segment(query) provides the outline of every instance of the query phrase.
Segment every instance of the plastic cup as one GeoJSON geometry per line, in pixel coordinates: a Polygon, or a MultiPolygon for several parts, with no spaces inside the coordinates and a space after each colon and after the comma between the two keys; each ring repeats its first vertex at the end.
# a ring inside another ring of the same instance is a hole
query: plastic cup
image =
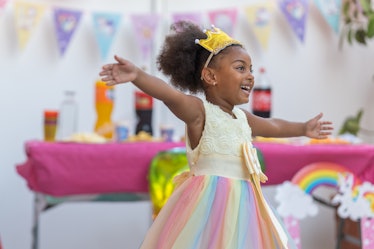
{"type": "Polygon", "coordinates": [[[124,121],[122,122],[120,122],[116,123],[115,128],[115,137],[117,142],[122,142],[128,139],[129,135],[129,127],[128,122],[124,121]]]}
{"type": "Polygon", "coordinates": [[[162,125],[160,128],[160,132],[162,140],[167,142],[171,142],[173,141],[174,131],[174,127],[169,125],[162,125]]]}

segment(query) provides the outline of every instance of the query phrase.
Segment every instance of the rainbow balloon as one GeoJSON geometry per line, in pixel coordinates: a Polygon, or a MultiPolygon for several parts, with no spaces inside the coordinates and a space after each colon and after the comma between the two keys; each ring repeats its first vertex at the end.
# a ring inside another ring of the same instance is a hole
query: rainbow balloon
{"type": "Polygon", "coordinates": [[[299,186],[304,192],[308,194],[312,194],[315,189],[321,186],[328,186],[338,188],[338,178],[339,174],[345,174],[350,173],[354,175],[354,182],[353,187],[359,185],[359,180],[353,172],[341,165],[335,163],[327,162],[319,162],[317,163],[309,164],[298,171],[294,176],[291,181],[295,184],[299,186]]]}

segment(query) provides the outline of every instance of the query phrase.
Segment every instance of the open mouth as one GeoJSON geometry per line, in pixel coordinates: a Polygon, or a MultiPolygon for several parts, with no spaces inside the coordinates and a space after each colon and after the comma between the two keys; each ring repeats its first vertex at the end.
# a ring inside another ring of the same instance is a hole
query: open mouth
{"type": "Polygon", "coordinates": [[[240,88],[244,91],[248,93],[251,91],[251,87],[248,85],[241,85],[240,88]]]}

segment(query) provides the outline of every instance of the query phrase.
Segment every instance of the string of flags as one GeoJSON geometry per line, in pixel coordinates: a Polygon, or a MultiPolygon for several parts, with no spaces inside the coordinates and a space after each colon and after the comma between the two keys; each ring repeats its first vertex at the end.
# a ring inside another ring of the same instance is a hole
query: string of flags
{"type": "MultiPolygon", "coordinates": [[[[266,0],[259,3],[248,5],[242,9],[249,25],[261,46],[266,50],[273,25],[272,18],[277,6],[288,22],[290,27],[301,42],[304,42],[305,36],[306,24],[309,8],[308,0],[266,0]]],[[[47,8],[45,4],[23,1],[12,1],[15,21],[15,27],[17,35],[19,48],[22,50],[26,47],[33,33],[38,26],[47,8]]],[[[120,13],[108,12],[91,12],[94,33],[102,59],[106,58],[124,16],[120,13]]],[[[60,55],[64,55],[76,30],[79,25],[83,12],[83,10],[54,7],[52,10],[54,22],[54,26],[55,34],[60,55]]],[[[227,8],[223,9],[206,11],[206,13],[198,12],[176,13],[171,13],[171,17],[173,21],[183,20],[190,20],[198,24],[202,24],[203,15],[206,15],[211,23],[227,32],[228,34],[233,35],[235,26],[239,12],[239,8],[227,8]]],[[[134,28],[135,35],[144,59],[149,59],[152,45],[161,16],[153,13],[146,13],[142,14],[133,14],[129,18],[134,28]]],[[[317,7],[329,26],[338,34],[339,29],[342,0],[314,0],[314,3],[317,7]]],[[[11,1],[7,0],[0,0],[0,11],[11,1]]]]}

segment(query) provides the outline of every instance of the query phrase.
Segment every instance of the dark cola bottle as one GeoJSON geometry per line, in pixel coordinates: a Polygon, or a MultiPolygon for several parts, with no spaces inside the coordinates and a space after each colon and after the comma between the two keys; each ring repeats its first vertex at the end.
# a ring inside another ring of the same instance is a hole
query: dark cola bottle
{"type": "Polygon", "coordinates": [[[255,79],[255,84],[252,93],[252,110],[253,114],[264,118],[270,118],[271,116],[272,98],[272,92],[271,85],[264,67],[260,67],[259,72],[256,78],[255,79]]]}
{"type": "Polygon", "coordinates": [[[142,131],[147,133],[151,136],[153,134],[152,123],[153,102],[153,98],[150,96],[141,91],[136,91],[135,94],[135,108],[137,119],[137,123],[135,131],[136,135],[137,134],[142,131]]]}

